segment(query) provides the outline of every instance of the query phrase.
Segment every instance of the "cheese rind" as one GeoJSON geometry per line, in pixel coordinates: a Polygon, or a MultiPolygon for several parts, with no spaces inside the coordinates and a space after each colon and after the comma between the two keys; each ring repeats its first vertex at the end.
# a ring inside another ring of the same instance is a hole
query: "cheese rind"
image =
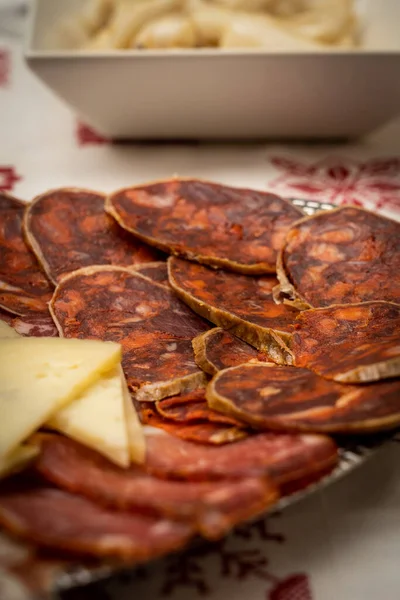
{"type": "Polygon", "coordinates": [[[135,463],[142,464],[145,462],[146,454],[146,445],[144,431],[141,423],[133,403],[127,384],[125,377],[121,368],[121,376],[124,399],[125,415],[129,449],[131,461],[135,463]]]}

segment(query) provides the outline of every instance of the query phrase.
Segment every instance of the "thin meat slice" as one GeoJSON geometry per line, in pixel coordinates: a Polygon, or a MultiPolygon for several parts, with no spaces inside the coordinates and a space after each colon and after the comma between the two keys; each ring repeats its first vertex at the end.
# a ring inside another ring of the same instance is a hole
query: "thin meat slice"
{"type": "Polygon", "coordinates": [[[111,195],[106,201],[106,209],[121,225],[139,239],[164,251],[206,264],[244,273],[256,273],[275,272],[276,259],[290,225],[301,217],[301,211],[289,202],[273,194],[255,190],[241,189],[199,180],[174,178],[169,180],[123,189],[111,195]]]}
{"type": "Polygon", "coordinates": [[[276,305],[271,292],[278,282],[273,276],[254,277],[219,271],[171,256],[168,262],[170,284],[179,297],[198,314],[225,329],[268,355],[275,362],[292,364],[292,355],[287,345],[298,311],[283,304],[276,305]]]}
{"type": "Polygon", "coordinates": [[[164,286],[169,287],[167,261],[161,261],[157,262],[147,263],[135,265],[134,270],[150,280],[164,286]]]}
{"type": "Polygon", "coordinates": [[[241,521],[264,511],[276,501],[279,495],[275,486],[266,477],[244,478],[237,481],[192,482],[159,479],[147,473],[142,469],[132,465],[129,469],[121,469],[91,450],[66,438],[59,436],[44,436],[40,456],[36,464],[37,471],[49,481],[68,491],[86,496],[103,505],[120,510],[189,521],[204,535],[210,538],[217,537],[241,521]]]}
{"type": "Polygon", "coordinates": [[[230,333],[221,328],[214,328],[196,337],[192,342],[196,364],[205,372],[212,375],[223,369],[241,364],[246,363],[252,360],[263,361],[267,361],[268,357],[251,346],[230,333]]]}
{"type": "Polygon", "coordinates": [[[243,427],[243,423],[226,415],[210,409],[207,403],[205,395],[205,389],[201,389],[190,393],[163,399],[156,403],[157,412],[164,418],[180,423],[188,423],[201,421],[231,425],[238,427],[243,427]]]}
{"type": "Polygon", "coordinates": [[[110,340],[120,343],[123,349],[122,364],[129,387],[138,400],[155,401],[167,396],[204,386],[206,375],[195,365],[191,343],[192,338],[207,329],[208,325],[176,298],[172,291],[150,281],[129,269],[109,266],[83,268],[64,278],[57,287],[51,302],[51,312],[61,334],[69,338],[110,340]]]}
{"type": "Polygon", "coordinates": [[[267,476],[278,486],[290,484],[321,473],[335,466],[338,459],[336,443],[327,436],[311,434],[258,433],[237,442],[219,447],[203,446],[179,439],[159,430],[151,428],[146,433],[146,444],[147,452],[146,467],[149,472],[161,477],[206,481],[222,479],[239,479],[245,477],[267,476]]]}
{"type": "Polygon", "coordinates": [[[59,334],[56,326],[50,314],[42,313],[44,314],[39,313],[26,316],[27,317],[17,317],[12,320],[12,327],[21,335],[27,337],[58,337],[59,334]]]}
{"type": "Polygon", "coordinates": [[[241,419],[256,428],[270,430],[339,433],[362,433],[392,428],[400,425],[400,380],[360,385],[351,385],[339,383],[325,379],[306,369],[290,367],[279,367],[264,363],[257,364],[253,363],[227,369],[218,373],[209,384],[206,394],[210,407],[241,419]]]}
{"type": "Polygon", "coordinates": [[[298,316],[291,342],[291,349],[295,357],[296,366],[309,368],[325,378],[348,383],[368,382],[393,377],[400,376],[400,305],[378,301],[355,304],[341,305],[304,311],[298,316]]]}
{"type": "Polygon", "coordinates": [[[219,423],[208,421],[201,421],[182,423],[166,419],[158,413],[154,404],[146,403],[141,403],[139,412],[142,423],[166,431],[172,435],[181,439],[200,444],[204,444],[217,446],[234,442],[247,437],[248,434],[242,425],[240,428],[227,424],[219,423]]]}
{"type": "Polygon", "coordinates": [[[129,561],[141,561],[148,560],[184,547],[193,534],[193,528],[187,523],[171,521],[167,519],[126,512],[114,512],[84,498],[61,490],[30,482],[26,483],[20,480],[15,486],[3,486],[0,490],[0,522],[7,530],[16,535],[45,547],[96,557],[116,557],[129,561]]]}
{"type": "Polygon", "coordinates": [[[104,264],[123,266],[157,260],[157,252],[126,234],[104,210],[105,196],[100,193],[77,188],[60,188],[36,197],[27,209],[24,224],[25,236],[50,280],[56,285],[67,274],[82,267],[104,264]]]}
{"type": "Polygon", "coordinates": [[[286,303],[290,303],[300,309],[377,300],[382,300],[400,303],[400,277],[396,276],[400,271],[400,223],[359,208],[348,206],[325,212],[301,220],[291,228],[278,258],[277,267],[281,297],[286,303]]]}
{"type": "Polygon", "coordinates": [[[25,243],[22,231],[22,225],[26,204],[4,193],[0,193],[0,308],[15,315],[30,315],[34,313],[47,313],[52,293],[52,287],[40,268],[34,256],[25,243]]]}

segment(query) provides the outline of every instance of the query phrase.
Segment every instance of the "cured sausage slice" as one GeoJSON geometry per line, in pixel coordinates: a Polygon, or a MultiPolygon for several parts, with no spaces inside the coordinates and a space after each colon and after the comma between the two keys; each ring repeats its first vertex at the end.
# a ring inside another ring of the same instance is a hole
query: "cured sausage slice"
{"type": "Polygon", "coordinates": [[[374,300],[384,300],[400,303],[400,278],[393,275],[400,272],[400,223],[391,220],[368,211],[354,207],[344,207],[331,211],[327,211],[301,220],[291,228],[278,258],[277,267],[281,295],[285,301],[294,305],[301,309],[345,303],[355,303],[374,300]]]}
{"type": "Polygon", "coordinates": [[[192,338],[207,329],[208,325],[177,299],[173,292],[128,269],[109,266],[83,268],[64,278],[55,291],[51,304],[51,312],[60,332],[66,337],[97,339],[119,342],[123,349],[123,367],[129,387],[138,400],[155,401],[168,396],[200,387],[205,384],[205,374],[195,365],[191,343],[192,338]]]}
{"type": "Polygon", "coordinates": [[[0,193],[0,308],[16,315],[29,315],[33,313],[48,311],[47,304],[51,299],[52,287],[40,269],[35,257],[25,244],[22,232],[22,222],[26,204],[4,193],[0,193]]]}
{"type": "Polygon", "coordinates": [[[237,481],[194,482],[159,479],[134,466],[127,469],[120,469],[96,453],[73,441],[60,436],[46,436],[36,468],[41,475],[54,484],[73,493],[81,494],[99,503],[119,510],[139,512],[143,514],[156,515],[179,520],[188,520],[207,537],[215,538],[241,521],[265,510],[278,499],[278,492],[275,486],[265,477],[241,479],[237,481]]]}
{"type": "Polygon", "coordinates": [[[15,489],[3,486],[0,492],[0,523],[12,533],[46,547],[91,556],[117,557],[128,561],[142,561],[151,559],[183,547],[193,534],[193,527],[186,523],[126,512],[114,512],[82,497],[60,490],[33,483],[24,484],[20,482],[15,489]]]}
{"type": "Polygon", "coordinates": [[[38,313],[39,314],[34,314],[24,317],[17,317],[12,320],[12,326],[20,335],[28,337],[58,337],[58,330],[50,314],[38,313]]]}
{"type": "Polygon", "coordinates": [[[164,286],[169,287],[167,261],[160,261],[158,262],[146,263],[134,266],[134,270],[150,280],[164,286]]]}
{"type": "Polygon", "coordinates": [[[142,423],[165,430],[172,435],[187,441],[203,444],[216,445],[216,446],[231,443],[244,438],[248,435],[246,431],[243,427],[239,428],[235,426],[207,421],[201,421],[185,423],[181,423],[166,419],[158,413],[154,405],[149,403],[142,403],[139,410],[142,423]]]}
{"type": "Polygon", "coordinates": [[[173,179],[121,190],[111,195],[106,201],[106,209],[121,225],[139,239],[166,252],[182,256],[203,263],[245,273],[256,273],[275,272],[276,259],[290,225],[301,217],[303,213],[289,202],[273,194],[254,190],[235,188],[204,181],[185,179],[173,179]]]}
{"type": "Polygon", "coordinates": [[[400,424],[400,380],[360,385],[349,385],[327,380],[310,371],[301,368],[272,366],[264,363],[257,364],[253,363],[227,369],[218,373],[209,385],[206,392],[208,402],[211,407],[241,419],[259,429],[336,433],[360,433],[391,428],[400,424]]]}
{"type": "Polygon", "coordinates": [[[272,291],[278,281],[272,276],[254,277],[219,271],[171,256],[168,261],[170,284],[179,297],[197,313],[223,328],[228,329],[238,337],[269,355],[274,362],[291,364],[292,354],[286,344],[290,337],[295,317],[298,315],[298,311],[283,304],[277,305],[273,300],[272,291]]]}
{"type": "Polygon", "coordinates": [[[368,382],[391,377],[400,376],[400,305],[378,301],[355,304],[341,305],[304,311],[299,314],[291,342],[291,348],[294,354],[296,366],[309,368],[323,377],[349,383],[368,382]]]}
{"type": "Polygon", "coordinates": [[[267,356],[222,328],[214,328],[196,337],[192,342],[196,364],[205,372],[212,375],[223,369],[245,363],[254,360],[260,361],[269,360],[267,356]]]}
{"type": "Polygon", "coordinates": [[[99,193],[76,188],[60,188],[46,193],[34,199],[27,209],[24,224],[25,234],[29,243],[50,280],[56,284],[67,274],[82,267],[103,264],[123,266],[157,260],[157,252],[126,234],[104,210],[105,195],[99,193]]]}
{"type": "Polygon", "coordinates": [[[278,486],[294,482],[327,470],[337,464],[337,447],[332,439],[324,435],[305,434],[258,433],[237,442],[219,447],[203,446],[179,439],[159,430],[151,428],[146,434],[146,444],[147,452],[146,467],[148,471],[161,477],[196,480],[236,479],[246,477],[269,476],[278,486]]]}
{"type": "Polygon", "coordinates": [[[226,415],[213,410],[209,408],[205,396],[205,389],[189,393],[164,399],[156,403],[156,408],[158,413],[165,418],[180,423],[188,423],[200,421],[205,421],[243,427],[243,423],[226,415]]]}

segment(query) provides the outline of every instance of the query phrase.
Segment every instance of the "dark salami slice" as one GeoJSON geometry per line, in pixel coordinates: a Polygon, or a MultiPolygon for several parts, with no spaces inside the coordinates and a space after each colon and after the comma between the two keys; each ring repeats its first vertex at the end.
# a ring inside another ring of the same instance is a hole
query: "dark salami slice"
{"type": "Polygon", "coordinates": [[[24,225],[26,237],[48,277],[56,284],[67,274],[82,267],[104,264],[123,266],[157,260],[157,252],[126,234],[104,210],[105,195],[99,193],[76,188],[61,188],[46,193],[34,199],[27,210],[24,225]]]}
{"type": "Polygon", "coordinates": [[[52,483],[71,492],[81,494],[99,503],[119,510],[139,512],[143,514],[156,515],[179,520],[188,520],[207,537],[215,538],[241,521],[267,509],[279,497],[276,487],[265,477],[241,479],[237,481],[192,482],[159,479],[134,466],[127,469],[120,469],[96,453],[66,438],[59,436],[46,436],[36,466],[39,473],[52,483]]]}
{"type": "Polygon", "coordinates": [[[206,392],[208,401],[211,407],[241,419],[256,428],[270,430],[339,433],[361,433],[391,428],[400,424],[400,380],[360,385],[347,385],[325,379],[310,371],[301,368],[272,366],[264,363],[257,364],[253,363],[227,369],[218,373],[209,385],[206,392]]]}
{"type": "Polygon", "coordinates": [[[206,421],[239,427],[243,427],[243,423],[226,415],[213,410],[209,408],[205,396],[205,390],[203,389],[190,393],[163,399],[155,404],[158,413],[165,418],[180,423],[188,423],[200,421],[206,421]]]}
{"type": "Polygon", "coordinates": [[[150,281],[129,269],[109,266],[84,268],[64,278],[55,291],[51,304],[51,312],[60,331],[66,337],[108,340],[120,343],[123,349],[123,368],[130,388],[138,400],[156,401],[164,397],[201,387],[205,382],[205,374],[195,365],[191,343],[192,338],[207,329],[208,325],[176,298],[172,291],[150,281]]]}
{"type": "Polygon", "coordinates": [[[299,314],[296,310],[283,304],[277,305],[272,298],[272,290],[278,282],[273,276],[254,277],[219,271],[171,256],[168,261],[170,284],[179,297],[197,313],[223,328],[228,329],[238,337],[269,355],[274,362],[291,364],[292,356],[286,344],[289,339],[295,317],[299,314]]]}
{"type": "Polygon", "coordinates": [[[193,533],[192,527],[186,523],[125,512],[112,512],[82,497],[60,490],[33,483],[24,484],[20,482],[15,489],[2,486],[0,493],[0,523],[12,533],[46,547],[91,556],[117,557],[128,561],[141,561],[148,560],[181,548],[187,543],[193,533]]]}
{"type": "Polygon", "coordinates": [[[294,354],[296,366],[309,368],[323,377],[349,383],[368,382],[386,378],[400,376],[400,305],[378,301],[356,304],[340,305],[324,308],[308,310],[300,313],[296,321],[295,332],[292,337],[291,348],[294,354]]]}
{"type": "Polygon", "coordinates": [[[285,301],[301,309],[313,307],[320,307],[344,303],[355,303],[374,300],[382,300],[400,303],[400,278],[393,275],[400,273],[400,223],[356,207],[344,207],[331,211],[327,211],[301,220],[290,229],[284,246],[278,258],[277,268],[281,295],[285,301]]]}
{"type": "Polygon", "coordinates": [[[234,188],[204,181],[185,179],[173,179],[121,190],[111,195],[106,202],[107,209],[120,225],[132,233],[139,239],[167,252],[185,257],[205,264],[224,267],[230,270],[246,273],[256,273],[275,272],[276,258],[290,225],[303,214],[289,202],[273,194],[254,190],[234,188]]]}
{"type": "Polygon", "coordinates": [[[40,269],[35,257],[25,244],[22,232],[22,225],[26,204],[1,192],[0,194],[0,308],[16,315],[29,315],[33,313],[47,312],[47,304],[51,299],[52,287],[40,269]]]}
{"type": "Polygon", "coordinates": [[[166,419],[158,413],[154,403],[142,403],[139,409],[139,412],[142,423],[161,429],[181,439],[200,444],[216,445],[215,446],[232,443],[244,438],[248,435],[245,429],[230,425],[208,421],[202,421],[182,423],[166,419]]]}
{"type": "Polygon", "coordinates": [[[147,452],[146,467],[148,471],[161,477],[196,480],[234,479],[267,475],[278,485],[292,483],[319,473],[333,467],[337,461],[337,448],[333,440],[327,436],[310,434],[295,434],[265,433],[255,434],[235,443],[217,447],[195,444],[179,439],[154,428],[146,431],[146,444],[147,452]]]}
{"type": "Polygon", "coordinates": [[[164,286],[169,287],[167,261],[158,261],[160,262],[146,263],[134,266],[134,270],[150,280],[164,286]]]}
{"type": "Polygon", "coordinates": [[[222,328],[215,328],[194,338],[192,342],[196,364],[206,373],[213,375],[219,371],[227,368],[255,360],[259,361],[268,360],[267,356],[222,328]]]}
{"type": "Polygon", "coordinates": [[[28,337],[58,337],[58,330],[50,314],[42,314],[34,314],[24,317],[17,317],[12,320],[12,326],[20,335],[28,337]]]}

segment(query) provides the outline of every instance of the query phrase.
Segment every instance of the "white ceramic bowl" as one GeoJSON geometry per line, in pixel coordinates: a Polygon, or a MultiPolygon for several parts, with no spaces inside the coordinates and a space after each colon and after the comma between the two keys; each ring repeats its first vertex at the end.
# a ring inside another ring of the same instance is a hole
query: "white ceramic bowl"
{"type": "Polygon", "coordinates": [[[361,0],[365,30],[363,50],[316,53],[304,52],[223,51],[211,49],[170,51],[117,50],[98,53],[44,50],[43,40],[59,18],[78,9],[83,0],[35,0],[25,58],[32,70],[76,111],[79,116],[101,133],[114,138],[149,139],[272,139],[353,138],[368,133],[400,113],[400,0],[361,0]]]}

